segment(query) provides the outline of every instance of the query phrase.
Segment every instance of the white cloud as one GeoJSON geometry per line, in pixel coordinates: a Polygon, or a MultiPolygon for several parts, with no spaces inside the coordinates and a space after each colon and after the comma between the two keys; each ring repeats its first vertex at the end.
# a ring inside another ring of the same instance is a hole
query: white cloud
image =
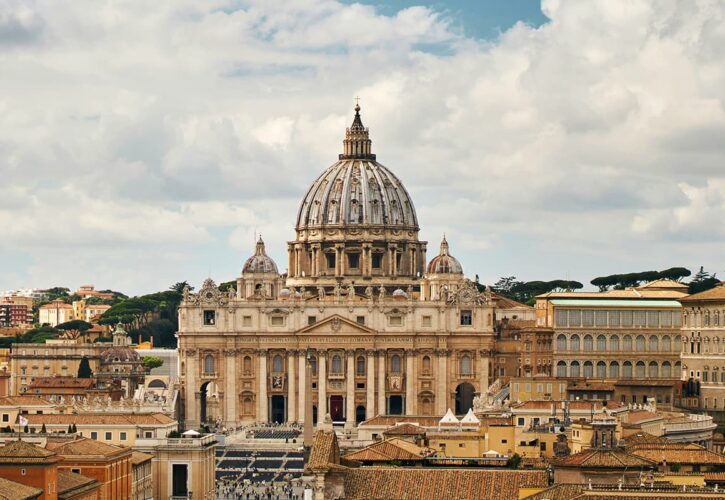
{"type": "Polygon", "coordinates": [[[94,280],[135,291],[164,287],[172,278],[199,280],[213,271],[230,280],[253,247],[253,232],[262,232],[281,270],[287,266],[285,241],[292,239],[296,205],[313,179],[337,157],[344,128],[351,120],[352,97],[359,95],[379,160],[400,176],[413,197],[432,254],[443,231],[469,272],[491,282],[503,273],[531,279],[569,277],[583,281],[601,273],[676,265],[722,267],[725,105],[725,6],[718,2],[662,1],[609,2],[543,1],[542,8],[552,21],[537,29],[519,23],[491,42],[465,38],[440,11],[413,6],[386,17],[372,7],[326,0],[214,2],[173,1],[108,3],[38,1],[34,3],[6,2],[0,18],[0,173],[0,222],[6,226],[2,245],[14,252],[0,271],[1,288],[50,285],[75,273],[55,274],[61,256],[72,256],[94,280]]]}

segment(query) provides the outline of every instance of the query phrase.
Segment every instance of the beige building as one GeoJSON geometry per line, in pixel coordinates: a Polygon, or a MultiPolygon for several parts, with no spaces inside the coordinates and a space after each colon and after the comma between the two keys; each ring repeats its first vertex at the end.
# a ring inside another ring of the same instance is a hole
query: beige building
{"type": "MultiPolygon", "coordinates": [[[[681,307],[678,300],[687,296],[687,286],[670,280],[658,280],[639,287],[605,292],[553,292],[538,296],[536,304],[537,326],[548,326],[554,329],[553,351],[554,375],[558,378],[582,379],[613,382],[623,380],[637,380],[637,391],[625,390],[620,392],[621,402],[645,403],[648,396],[655,396],[658,403],[669,405],[677,402],[672,401],[673,386],[680,377],[680,347],[681,307]]],[[[616,390],[613,386],[609,391],[599,391],[599,398],[604,399],[616,390]]]]}
{"type": "Polygon", "coordinates": [[[288,244],[288,275],[281,275],[259,239],[255,254],[245,262],[234,293],[221,293],[212,280],[207,280],[197,294],[186,292],[179,312],[179,350],[186,426],[191,429],[208,420],[231,426],[254,421],[303,422],[306,391],[312,391],[313,417],[329,413],[332,420],[350,427],[376,414],[441,415],[450,407],[462,415],[472,406],[474,396],[488,390],[490,354],[493,347],[495,298],[489,293],[481,293],[473,283],[464,277],[461,264],[451,255],[448,242],[443,238],[438,255],[426,264],[426,242],[418,240],[419,225],[413,202],[398,178],[372,155],[368,131],[362,124],[358,106],[352,126],[346,131],[343,154],[309,187],[296,217],[296,239],[288,244]]]}
{"type": "Polygon", "coordinates": [[[680,299],[683,309],[682,342],[681,341],[682,380],[686,382],[682,406],[706,411],[720,422],[724,421],[723,413],[725,409],[725,288],[722,284],[714,288],[680,299]]]}
{"type": "Polygon", "coordinates": [[[60,299],[56,299],[50,303],[39,307],[39,323],[42,325],[47,325],[54,327],[58,325],[75,319],[75,315],[73,307],[71,304],[67,304],[60,299]]]}

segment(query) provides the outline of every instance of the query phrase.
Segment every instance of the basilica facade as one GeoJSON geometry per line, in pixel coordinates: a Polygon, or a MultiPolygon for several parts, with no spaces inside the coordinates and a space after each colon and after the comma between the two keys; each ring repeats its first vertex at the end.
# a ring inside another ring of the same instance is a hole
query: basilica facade
{"type": "Polygon", "coordinates": [[[487,391],[490,380],[490,360],[494,342],[495,297],[465,278],[461,264],[452,256],[445,237],[432,260],[426,259],[427,243],[420,240],[417,215],[410,195],[395,174],[376,160],[368,130],[363,125],[357,105],[353,122],[346,132],[340,157],[315,180],[303,198],[297,215],[294,240],[288,243],[288,272],[281,275],[260,237],[254,254],[246,260],[234,289],[221,292],[212,280],[206,280],[196,294],[186,290],[179,312],[179,348],[184,420],[188,429],[212,420],[228,427],[253,422],[304,422],[308,400],[313,420],[328,414],[334,422],[350,427],[377,414],[443,415],[449,407],[461,415],[471,408],[474,396],[487,391]]]}

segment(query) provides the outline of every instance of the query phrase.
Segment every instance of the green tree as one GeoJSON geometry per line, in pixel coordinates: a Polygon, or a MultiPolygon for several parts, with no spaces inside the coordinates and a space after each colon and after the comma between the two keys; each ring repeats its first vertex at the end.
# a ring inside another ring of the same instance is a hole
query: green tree
{"type": "Polygon", "coordinates": [[[715,273],[711,274],[705,271],[702,265],[699,270],[690,282],[688,286],[689,292],[691,294],[699,293],[710,289],[720,284],[720,280],[717,278],[715,273]]]}
{"type": "Polygon", "coordinates": [[[87,357],[83,356],[80,362],[77,375],[78,378],[83,378],[85,379],[93,377],[93,373],[90,367],[89,361],[87,357]]]}
{"type": "Polygon", "coordinates": [[[225,282],[224,282],[219,285],[218,288],[221,292],[226,292],[230,289],[232,289],[236,291],[236,280],[225,282]]]}
{"type": "Polygon", "coordinates": [[[47,432],[46,426],[45,423],[43,423],[40,432],[42,434],[46,434],[47,432]]]}
{"type": "Polygon", "coordinates": [[[518,469],[522,458],[518,453],[514,453],[513,455],[508,458],[506,466],[507,467],[511,469],[518,469]]]}
{"type": "Polygon", "coordinates": [[[86,331],[92,328],[94,326],[92,324],[82,320],[72,320],[67,322],[59,324],[56,328],[61,331],[65,332],[66,336],[72,338],[77,338],[82,335],[84,335],[86,331]]]}
{"type": "Polygon", "coordinates": [[[162,366],[164,362],[160,357],[156,356],[143,356],[143,362],[147,371],[157,368],[162,366]]]}

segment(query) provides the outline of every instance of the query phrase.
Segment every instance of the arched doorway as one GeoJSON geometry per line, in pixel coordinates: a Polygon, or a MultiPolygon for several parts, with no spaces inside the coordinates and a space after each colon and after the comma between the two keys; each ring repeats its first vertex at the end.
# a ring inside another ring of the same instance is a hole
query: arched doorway
{"type": "Polygon", "coordinates": [[[281,395],[273,395],[271,398],[271,421],[275,423],[281,424],[285,422],[285,397],[281,395]]]}
{"type": "Polygon", "coordinates": [[[475,390],[473,386],[469,383],[461,383],[456,387],[455,406],[455,413],[458,415],[462,415],[468,412],[472,407],[475,390]]]}
{"type": "Polygon", "coordinates": [[[342,422],[345,420],[343,411],[344,409],[343,396],[339,395],[331,395],[329,404],[330,408],[330,416],[333,422],[342,422]]]}
{"type": "Polygon", "coordinates": [[[210,382],[206,382],[200,386],[200,397],[199,401],[200,407],[200,422],[203,423],[207,421],[207,389],[210,382]]]}
{"type": "Polygon", "coordinates": [[[366,416],[366,408],[363,406],[357,406],[356,409],[356,424],[360,424],[361,423],[365,420],[366,416]]]}

